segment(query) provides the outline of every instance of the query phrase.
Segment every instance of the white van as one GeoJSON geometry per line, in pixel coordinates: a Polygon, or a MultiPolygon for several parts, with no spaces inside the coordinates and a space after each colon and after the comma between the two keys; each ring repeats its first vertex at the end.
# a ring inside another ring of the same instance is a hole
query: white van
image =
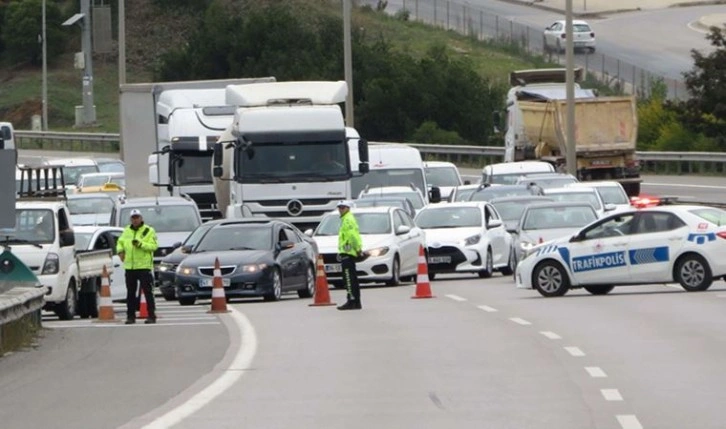
{"type": "Polygon", "coordinates": [[[554,166],[548,162],[538,161],[520,161],[518,162],[508,162],[492,164],[485,166],[482,171],[482,179],[481,183],[490,185],[499,184],[516,184],[518,179],[523,176],[531,174],[555,173],[554,166]]]}
{"type": "Polygon", "coordinates": [[[15,149],[14,134],[14,130],[12,124],[9,122],[0,122],[0,149],[15,149]]]}
{"type": "Polygon", "coordinates": [[[424,163],[427,183],[431,186],[438,186],[440,189],[442,199],[448,200],[454,188],[468,183],[463,181],[456,165],[450,162],[438,161],[428,161],[424,163]]]}

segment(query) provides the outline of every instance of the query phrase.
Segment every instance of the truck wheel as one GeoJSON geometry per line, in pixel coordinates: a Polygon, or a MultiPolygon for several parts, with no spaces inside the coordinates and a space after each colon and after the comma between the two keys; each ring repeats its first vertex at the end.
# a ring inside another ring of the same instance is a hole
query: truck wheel
{"type": "Polygon", "coordinates": [[[56,315],[62,320],[72,320],[76,314],[77,302],[77,295],[75,281],[71,280],[68,286],[66,296],[64,301],[56,305],[55,310],[56,315]]]}

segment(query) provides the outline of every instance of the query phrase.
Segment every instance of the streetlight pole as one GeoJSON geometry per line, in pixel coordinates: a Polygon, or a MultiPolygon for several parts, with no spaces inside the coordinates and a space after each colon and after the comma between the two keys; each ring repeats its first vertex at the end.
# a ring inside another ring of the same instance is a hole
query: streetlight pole
{"type": "Polygon", "coordinates": [[[81,0],[81,12],[84,16],[82,24],[82,48],[84,56],[83,96],[83,108],[84,112],[83,116],[85,125],[90,125],[96,122],[96,118],[94,106],[93,85],[92,52],[91,27],[91,21],[90,0],[81,0]]]}
{"type": "Polygon", "coordinates": [[[125,0],[118,0],[118,46],[119,50],[118,65],[119,70],[118,83],[121,85],[126,83],[126,60],[125,37],[125,0]]]}
{"type": "Polygon", "coordinates": [[[42,31],[41,35],[42,41],[42,123],[41,127],[42,131],[48,131],[48,109],[47,80],[47,53],[46,30],[46,0],[42,0],[42,31]]]}
{"type": "Polygon", "coordinates": [[[577,165],[575,133],[575,114],[574,79],[574,51],[573,28],[572,0],[566,0],[566,108],[567,125],[566,134],[566,162],[567,172],[577,178],[577,165]]]}
{"type": "Polygon", "coordinates": [[[348,89],[345,105],[346,125],[350,127],[354,127],[353,91],[351,35],[351,0],[343,0],[343,13],[344,35],[344,69],[345,79],[348,89]]]}

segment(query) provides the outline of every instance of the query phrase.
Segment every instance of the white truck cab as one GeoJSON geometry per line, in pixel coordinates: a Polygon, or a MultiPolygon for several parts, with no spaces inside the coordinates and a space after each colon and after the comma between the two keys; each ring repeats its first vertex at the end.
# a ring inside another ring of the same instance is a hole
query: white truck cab
{"type": "Polygon", "coordinates": [[[0,149],[16,149],[14,137],[14,131],[12,123],[8,122],[0,122],[0,149]]]}

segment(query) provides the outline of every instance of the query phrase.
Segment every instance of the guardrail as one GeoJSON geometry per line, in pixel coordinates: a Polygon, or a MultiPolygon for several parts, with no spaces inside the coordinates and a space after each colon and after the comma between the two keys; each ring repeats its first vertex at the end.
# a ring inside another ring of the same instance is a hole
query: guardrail
{"type": "Polygon", "coordinates": [[[0,357],[5,352],[23,344],[41,325],[41,310],[44,304],[44,296],[47,288],[23,287],[17,287],[0,293],[0,357]]]}
{"type": "MultiPolygon", "coordinates": [[[[118,152],[120,147],[120,135],[116,133],[91,133],[24,131],[15,131],[16,146],[21,149],[39,149],[53,151],[113,152],[118,152]]],[[[718,174],[726,172],[726,152],[671,152],[639,151],[635,153],[641,162],[642,171],[646,173],[681,174],[718,174]]],[[[447,160],[465,166],[481,166],[502,161],[505,148],[498,146],[478,146],[442,145],[407,143],[408,145],[418,148],[426,159],[447,160]]]]}

